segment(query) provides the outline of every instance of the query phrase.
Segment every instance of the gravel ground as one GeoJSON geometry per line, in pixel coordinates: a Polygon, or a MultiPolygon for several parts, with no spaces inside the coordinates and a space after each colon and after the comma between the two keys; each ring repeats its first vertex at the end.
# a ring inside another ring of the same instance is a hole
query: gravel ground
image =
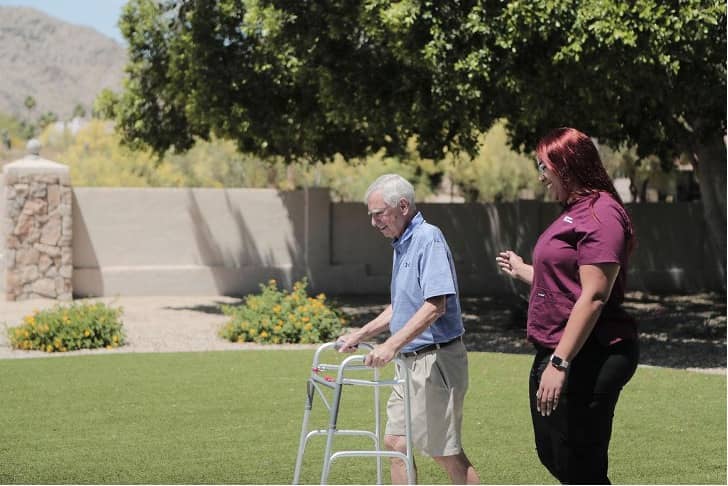
{"type": "MultiPolygon", "coordinates": [[[[0,359],[44,357],[83,354],[233,350],[260,349],[260,345],[230,343],[218,337],[216,332],[226,320],[218,305],[241,303],[240,299],[220,296],[198,297],[124,297],[96,299],[122,308],[127,345],[115,350],[89,350],[50,354],[38,351],[20,351],[9,348],[5,328],[19,324],[24,316],[36,310],[55,306],[56,301],[42,300],[3,302],[0,306],[0,359]]],[[[637,318],[640,326],[641,348],[640,364],[726,374],[726,295],[696,294],[677,296],[662,296],[630,292],[625,303],[626,308],[637,318]]],[[[532,354],[532,348],[525,340],[526,301],[516,296],[510,298],[496,297],[462,298],[462,307],[466,330],[465,340],[469,350],[507,353],[532,354]]],[[[384,308],[387,297],[365,297],[353,296],[334,299],[350,317],[352,326],[360,326],[384,308]]],[[[315,345],[265,345],[267,349],[315,348],[315,345]]]]}

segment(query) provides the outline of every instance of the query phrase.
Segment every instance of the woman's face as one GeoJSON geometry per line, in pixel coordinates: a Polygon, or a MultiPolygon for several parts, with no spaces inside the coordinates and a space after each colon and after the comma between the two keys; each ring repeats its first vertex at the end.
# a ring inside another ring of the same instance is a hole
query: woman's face
{"type": "Polygon", "coordinates": [[[548,193],[556,200],[563,203],[567,201],[568,194],[557,174],[545,164],[541,161],[537,160],[539,176],[539,180],[546,188],[548,193]]]}

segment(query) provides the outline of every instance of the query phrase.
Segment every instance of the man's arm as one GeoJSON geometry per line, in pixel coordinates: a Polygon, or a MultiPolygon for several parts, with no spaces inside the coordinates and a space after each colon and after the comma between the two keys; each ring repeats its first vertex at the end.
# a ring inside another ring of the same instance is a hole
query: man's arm
{"type": "Polygon", "coordinates": [[[413,340],[446,312],[446,295],[428,298],[413,316],[408,321],[403,328],[393,335],[380,345],[375,347],[366,357],[364,361],[364,365],[375,367],[382,367],[392,361],[396,355],[405,345],[413,340]]]}
{"type": "Polygon", "coordinates": [[[340,343],[339,352],[352,352],[358,344],[385,331],[387,328],[391,319],[393,311],[391,303],[376,317],[370,321],[364,326],[339,338],[338,341],[340,343]]]}

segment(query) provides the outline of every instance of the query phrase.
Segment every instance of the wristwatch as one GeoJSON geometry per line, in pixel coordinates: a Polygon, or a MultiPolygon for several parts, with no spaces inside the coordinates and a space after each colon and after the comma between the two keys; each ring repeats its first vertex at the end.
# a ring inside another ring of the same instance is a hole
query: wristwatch
{"type": "Polygon", "coordinates": [[[566,371],[567,370],[569,366],[569,362],[554,354],[552,354],[550,358],[550,363],[557,369],[562,371],[566,371]]]}

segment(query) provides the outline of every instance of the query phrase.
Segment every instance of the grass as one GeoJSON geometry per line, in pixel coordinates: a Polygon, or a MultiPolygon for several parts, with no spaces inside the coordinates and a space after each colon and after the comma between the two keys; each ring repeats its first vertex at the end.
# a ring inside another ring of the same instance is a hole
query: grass
{"type": "MultiPolygon", "coordinates": [[[[147,483],[246,483],[285,484],[291,482],[301,424],[305,385],[312,356],[311,350],[149,354],[92,355],[0,361],[0,484],[23,483],[124,484],[147,483]]],[[[611,480],[616,483],[651,484],[726,484],[726,375],[706,375],[668,369],[640,368],[618,404],[611,450],[611,480]]],[[[529,356],[471,352],[470,358],[471,384],[465,411],[464,444],[484,483],[515,484],[557,484],[535,458],[526,393],[529,356]]],[[[370,389],[352,389],[345,392],[340,426],[365,428],[371,413],[370,389]]],[[[375,479],[372,459],[342,459],[333,464],[331,483],[373,483],[375,479]]],[[[307,451],[302,480],[307,483],[318,483],[324,438],[314,438],[307,451]]],[[[421,483],[448,483],[447,478],[430,459],[417,458],[421,483]]],[[[321,401],[315,403],[312,425],[324,425],[321,401]]],[[[334,443],[346,447],[365,443],[363,439],[342,438],[334,443]]]]}

